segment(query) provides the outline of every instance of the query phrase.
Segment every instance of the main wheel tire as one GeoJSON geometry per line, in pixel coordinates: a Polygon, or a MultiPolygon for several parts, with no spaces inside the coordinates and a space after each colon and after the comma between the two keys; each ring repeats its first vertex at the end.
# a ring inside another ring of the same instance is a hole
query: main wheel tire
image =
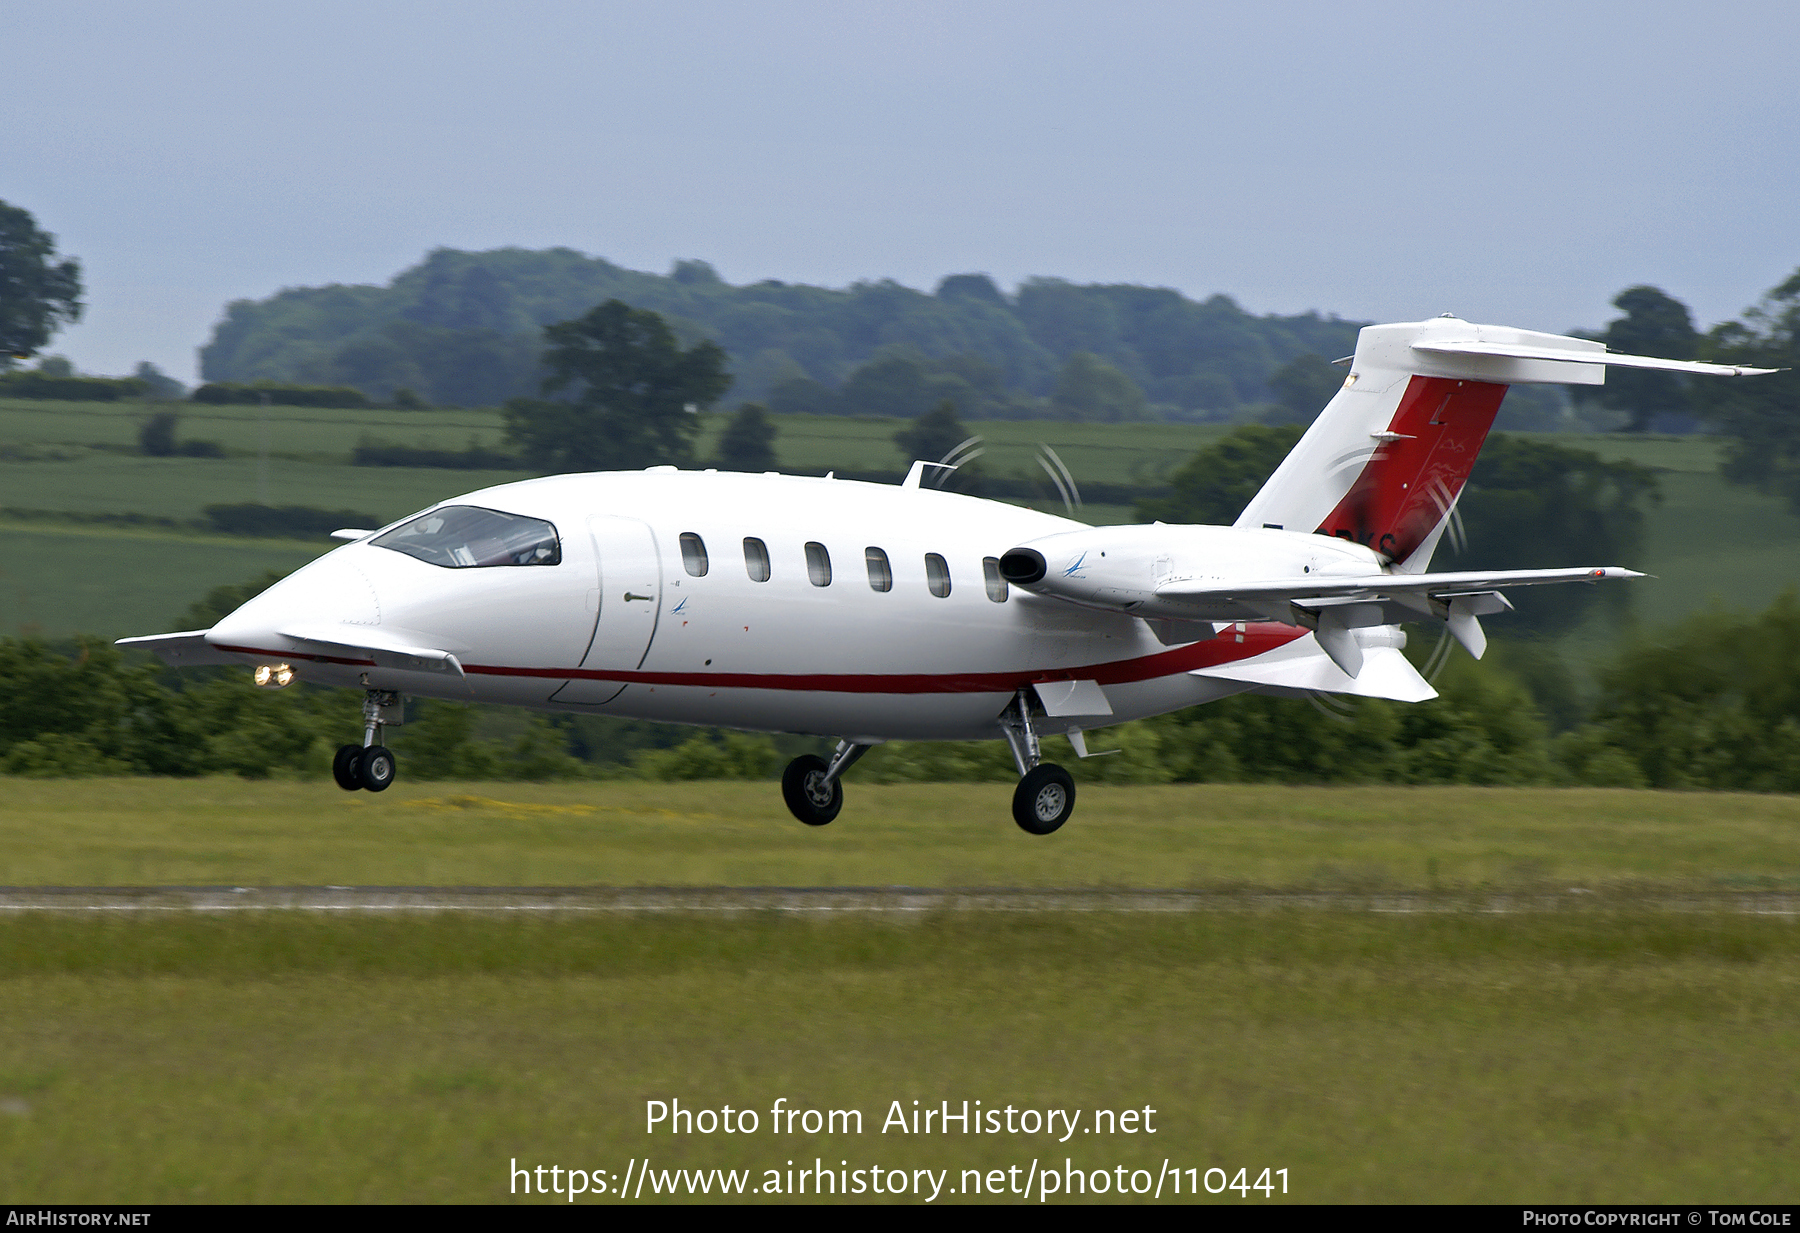
{"type": "Polygon", "coordinates": [[[338,786],[347,791],[361,790],[364,786],[360,771],[360,762],[363,746],[347,744],[339,747],[333,759],[333,776],[338,786]]]}
{"type": "Polygon", "coordinates": [[[385,746],[375,745],[362,749],[358,761],[358,773],[363,787],[372,792],[382,792],[393,783],[397,773],[397,767],[393,754],[385,746]]]}
{"type": "Polygon", "coordinates": [[[1013,800],[1013,814],[1016,822],[1023,830],[1035,835],[1047,835],[1059,829],[1072,814],[1075,801],[1075,784],[1068,772],[1058,765],[1043,763],[1030,771],[1019,781],[1013,800]]]}
{"type": "Polygon", "coordinates": [[[834,780],[827,786],[824,781],[828,765],[823,759],[815,755],[801,755],[788,764],[783,773],[782,788],[784,799],[792,814],[800,821],[810,826],[823,826],[834,820],[843,806],[843,790],[841,780],[834,780]]]}

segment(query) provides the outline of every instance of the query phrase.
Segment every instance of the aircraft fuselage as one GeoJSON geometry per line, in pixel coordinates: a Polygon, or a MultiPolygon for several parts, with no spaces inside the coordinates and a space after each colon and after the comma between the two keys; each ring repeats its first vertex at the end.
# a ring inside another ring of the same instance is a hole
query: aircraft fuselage
{"type": "Polygon", "coordinates": [[[1242,623],[1203,641],[1164,643],[1144,620],[1116,609],[1119,587],[1144,589],[1180,570],[1274,579],[1321,566],[1367,574],[1380,568],[1368,550],[1324,537],[1210,527],[1171,527],[1151,541],[1137,527],[1099,528],[1033,510],[937,490],[829,479],[661,469],[529,480],[471,493],[438,507],[495,511],[550,523],[557,543],[555,564],[438,564],[380,544],[381,533],[337,549],[260,595],[206,634],[210,646],[254,662],[287,661],[303,680],[426,696],[856,740],[995,738],[999,716],[1020,689],[1045,681],[1085,679],[1101,683],[1112,712],[1095,725],[1162,713],[1241,691],[1241,683],[1190,675],[1191,670],[1263,653],[1305,635],[1291,626],[1242,623]],[[998,574],[999,559],[1016,546],[1048,537],[1071,547],[1055,564],[1073,588],[1090,579],[1103,609],[1010,587],[998,574]],[[348,649],[369,643],[447,652],[461,671],[348,649]],[[1171,536],[1185,540],[1186,550],[1170,554],[1171,536]]]}

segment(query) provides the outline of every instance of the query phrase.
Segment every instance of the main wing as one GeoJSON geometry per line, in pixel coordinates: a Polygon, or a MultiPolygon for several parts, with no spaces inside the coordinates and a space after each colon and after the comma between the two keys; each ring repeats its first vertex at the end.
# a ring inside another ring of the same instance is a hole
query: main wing
{"type": "Polygon", "coordinates": [[[1211,580],[1171,580],[1156,587],[1157,598],[1198,604],[1235,602],[1252,603],[1382,596],[1420,595],[1575,582],[1592,583],[1605,579],[1645,577],[1641,572],[1615,567],[1499,571],[1456,571],[1409,574],[1386,574],[1343,577],[1310,576],[1225,583],[1211,580]]]}
{"type": "Polygon", "coordinates": [[[1218,580],[1170,580],[1155,588],[1158,601],[1192,608],[1197,619],[1212,609],[1250,608],[1268,619],[1310,628],[1327,655],[1350,676],[1357,677],[1363,662],[1362,649],[1349,631],[1429,617],[1445,621],[1451,634],[1477,659],[1485,653],[1486,639],[1478,618],[1512,609],[1501,591],[1505,588],[1645,577],[1639,572],[1617,567],[1385,574],[1343,577],[1308,576],[1226,583],[1218,580]]]}

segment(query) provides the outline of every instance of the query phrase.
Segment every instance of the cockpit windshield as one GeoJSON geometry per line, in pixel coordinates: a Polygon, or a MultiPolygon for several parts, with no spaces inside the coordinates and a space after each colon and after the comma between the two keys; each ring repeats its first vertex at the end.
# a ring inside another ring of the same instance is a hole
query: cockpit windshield
{"type": "Polygon", "coordinates": [[[555,527],[546,521],[477,507],[447,506],[434,509],[374,539],[372,544],[398,551],[440,567],[455,568],[502,566],[553,565],[561,563],[560,546],[555,527]]]}

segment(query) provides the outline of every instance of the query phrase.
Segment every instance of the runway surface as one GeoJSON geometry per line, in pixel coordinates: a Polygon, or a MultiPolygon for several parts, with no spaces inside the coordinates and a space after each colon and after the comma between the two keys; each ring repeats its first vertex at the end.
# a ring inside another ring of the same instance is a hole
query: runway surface
{"type": "Polygon", "coordinates": [[[1116,912],[1333,911],[1380,913],[1502,913],[1598,910],[1721,911],[1782,915],[1800,915],[1800,893],[1789,891],[1673,891],[1645,888],[1552,887],[1540,890],[1415,892],[1126,889],[937,888],[933,887],[448,887],[408,886],[216,887],[0,887],[0,912],[204,912],[273,911],[377,913],[746,913],[1116,912]]]}

